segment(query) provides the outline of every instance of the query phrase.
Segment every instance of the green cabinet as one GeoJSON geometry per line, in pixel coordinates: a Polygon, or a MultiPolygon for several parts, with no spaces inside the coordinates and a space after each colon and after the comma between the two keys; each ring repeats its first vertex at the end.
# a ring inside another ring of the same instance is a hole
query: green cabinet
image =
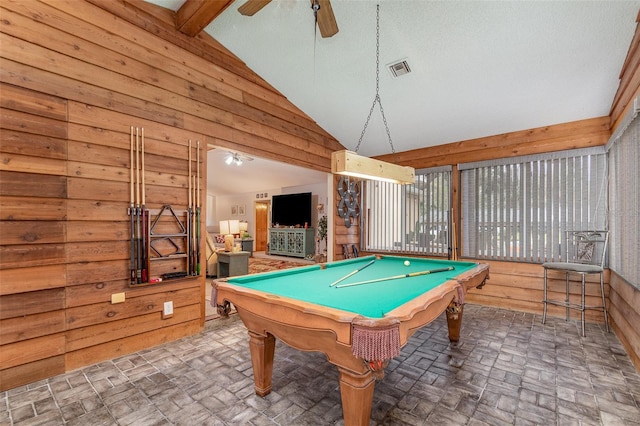
{"type": "Polygon", "coordinates": [[[314,232],[313,228],[270,228],[269,233],[269,254],[306,258],[313,258],[315,245],[314,232]]]}

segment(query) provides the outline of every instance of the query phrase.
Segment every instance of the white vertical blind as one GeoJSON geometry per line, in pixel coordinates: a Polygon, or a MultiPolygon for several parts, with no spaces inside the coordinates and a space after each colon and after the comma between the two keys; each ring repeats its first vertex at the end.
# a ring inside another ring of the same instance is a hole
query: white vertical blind
{"type": "Polygon", "coordinates": [[[540,155],[464,164],[459,166],[461,172],[463,227],[463,255],[476,258],[530,262],[541,262],[561,259],[564,230],[606,229],[607,215],[607,159],[603,147],[594,149],[574,150],[540,155]]]}
{"type": "Polygon", "coordinates": [[[609,154],[611,207],[610,218],[610,241],[609,248],[610,268],[640,290],[640,262],[638,258],[640,251],[640,125],[640,118],[636,117],[610,147],[609,154]]]}
{"type": "Polygon", "coordinates": [[[404,185],[375,181],[364,181],[363,186],[363,228],[367,230],[362,236],[361,246],[368,250],[438,255],[448,255],[450,242],[449,227],[451,196],[451,167],[416,170],[415,184],[411,185],[404,185]]]}

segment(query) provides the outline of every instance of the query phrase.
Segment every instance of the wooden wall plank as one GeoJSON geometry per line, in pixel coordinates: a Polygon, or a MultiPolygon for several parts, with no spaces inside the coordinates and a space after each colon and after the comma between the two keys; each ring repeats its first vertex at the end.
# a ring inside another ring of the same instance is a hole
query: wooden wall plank
{"type": "Polygon", "coordinates": [[[67,144],[66,140],[51,137],[43,135],[37,135],[16,131],[3,129],[0,133],[0,152],[52,159],[63,160],[67,158],[67,144]]]}
{"type": "Polygon", "coordinates": [[[51,265],[27,268],[5,269],[0,269],[0,295],[7,295],[17,293],[23,293],[60,287],[64,287],[66,283],[66,266],[62,264],[51,265]]]}
{"type": "MultiPolygon", "coordinates": [[[[156,48],[165,49],[167,55],[171,57],[182,55],[186,52],[190,52],[193,56],[216,65],[222,75],[227,77],[227,82],[233,86],[237,84],[238,79],[253,83],[256,91],[268,88],[273,90],[270,86],[249,69],[236,57],[220,49],[213,50],[201,43],[194,43],[194,39],[181,34],[171,25],[159,22],[139,8],[136,2],[101,0],[89,0],[94,4],[106,11],[119,17],[123,20],[132,23],[139,28],[145,28],[149,34],[153,34],[168,42],[164,43],[155,42],[156,48]]],[[[102,16],[93,11],[80,10],[75,13],[90,13],[90,16],[102,16]]],[[[126,26],[126,33],[135,33],[131,27],[126,26]]],[[[72,13],[72,9],[66,9],[67,12],[72,13]]],[[[140,33],[140,38],[146,35],[140,33]]],[[[146,8],[152,7],[146,4],[146,8]]]]}
{"type": "Polygon", "coordinates": [[[620,74],[620,83],[611,106],[610,117],[611,127],[614,131],[628,107],[632,102],[634,96],[639,93],[640,89],[640,26],[636,24],[636,29],[620,74]]]}
{"type": "Polygon", "coordinates": [[[3,344],[0,354],[0,365],[5,369],[34,362],[43,359],[64,354],[65,348],[65,333],[57,333],[51,335],[39,337],[32,339],[15,342],[16,343],[3,344]]]}
{"type": "MultiPolygon", "coordinates": [[[[18,172],[4,171],[0,170],[0,181],[2,181],[2,185],[0,185],[0,195],[7,196],[32,197],[36,198],[41,197],[56,199],[64,199],[66,196],[66,177],[60,176],[44,175],[18,172]]],[[[61,205],[67,205],[63,201],[61,205]]],[[[36,200],[37,203],[42,200],[36,200]]]]}
{"type": "Polygon", "coordinates": [[[67,341],[67,351],[75,351],[133,336],[140,335],[164,327],[177,325],[177,324],[199,320],[200,316],[200,312],[199,305],[190,305],[183,307],[175,308],[173,317],[161,322],[158,321],[159,313],[154,312],[139,316],[134,319],[126,319],[73,329],[69,331],[67,341]]]}
{"type": "Polygon", "coordinates": [[[118,241],[128,241],[130,237],[130,232],[129,223],[112,221],[108,222],[102,222],[94,221],[88,226],[85,222],[79,221],[70,221],[66,223],[67,241],[72,242],[118,241]]]}
{"type": "Polygon", "coordinates": [[[68,199],[92,200],[99,196],[101,201],[110,201],[115,202],[120,201],[124,198],[128,198],[130,193],[130,183],[121,181],[110,181],[100,180],[99,191],[97,194],[96,184],[96,180],[92,180],[81,177],[72,177],[70,176],[68,180],[68,199]]]}
{"type": "Polygon", "coordinates": [[[122,289],[128,288],[128,282],[127,278],[129,273],[129,257],[114,260],[72,263],[67,266],[67,285],[72,286],[90,283],[104,283],[114,281],[122,282],[122,289]]]}
{"type": "Polygon", "coordinates": [[[71,370],[106,360],[116,358],[131,353],[176,340],[187,335],[192,335],[200,331],[201,327],[199,320],[179,323],[175,325],[166,327],[142,334],[129,337],[96,345],[80,350],[65,353],[65,364],[67,369],[71,370]]]}
{"type": "Polygon", "coordinates": [[[67,126],[65,122],[23,112],[5,108],[0,108],[0,125],[2,129],[17,131],[39,135],[44,135],[55,138],[67,139],[67,126]]]}
{"type": "Polygon", "coordinates": [[[0,224],[0,235],[2,235],[2,245],[29,244],[58,243],[64,243],[66,234],[66,224],[62,222],[52,221],[2,221],[0,224]]]}
{"type": "Polygon", "coordinates": [[[36,220],[46,220],[51,221],[60,220],[64,220],[66,215],[66,202],[60,199],[44,198],[10,197],[4,196],[0,196],[0,204],[2,207],[0,210],[0,220],[6,221],[21,220],[19,221],[36,220]]]}
{"type": "MultiPolygon", "coordinates": [[[[90,200],[77,200],[68,200],[67,204],[68,220],[87,221],[107,221],[117,219],[124,221],[128,221],[128,211],[129,203],[125,201],[121,202],[103,201],[98,199],[90,200]]],[[[95,193],[96,197],[99,197],[99,193],[95,193]]]]}
{"type": "Polygon", "coordinates": [[[16,366],[11,368],[4,368],[0,369],[0,389],[11,389],[29,383],[34,383],[57,374],[61,374],[65,372],[65,360],[63,355],[59,355],[16,366]]]}
{"type": "Polygon", "coordinates": [[[640,321],[640,291],[627,282],[621,277],[615,273],[612,273],[610,283],[611,287],[610,296],[610,306],[609,311],[613,328],[623,344],[636,368],[640,371],[640,330],[637,326],[640,321]]]}
{"type": "Polygon", "coordinates": [[[27,316],[0,320],[0,341],[2,345],[35,338],[64,332],[66,328],[65,315],[63,310],[47,312],[27,316]],[[28,324],[27,328],[24,324],[28,324]]]}
{"type": "Polygon", "coordinates": [[[603,145],[607,142],[611,134],[608,122],[608,116],[590,119],[508,133],[408,151],[391,155],[375,157],[384,161],[398,162],[403,165],[411,165],[418,168],[455,164],[489,159],[502,158],[556,151],[603,145]]]}
{"type": "Polygon", "coordinates": [[[187,288],[166,294],[162,293],[150,294],[137,297],[130,297],[123,303],[113,305],[110,303],[101,303],[67,308],[67,321],[69,329],[73,329],[97,324],[106,323],[122,319],[135,317],[154,312],[158,313],[162,312],[164,302],[168,300],[172,300],[174,304],[174,310],[179,307],[192,304],[194,300],[199,300],[199,288],[187,288]]]}
{"type": "Polygon", "coordinates": [[[41,244],[37,245],[22,245],[0,246],[0,269],[7,269],[23,267],[31,267],[64,263],[66,259],[64,244],[41,244]]]}
{"type": "Polygon", "coordinates": [[[34,157],[12,154],[0,153],[0,170],[5,171],[29,173],[35,173],[53,175],[66,175],[67,171],[67,165],[64,160],[50,159],[43,159],[41,158],[34,161],[34,157]]]}
{"type": "Polygon", "coordinates": [[[51,288],[53,289],[42,290],[33,292],[12,294],[0,296],[0,319],[6,319],[18,317],[25,317],[29,315],[65,309],[64,308],[65,288],[51,288]]]}
{"type": "Polygon", "coordinates": [[[87,93],[91,94],[92,104],[103,107],[109,107],[134,117],[139,117],[172,126],[182,127],[182,113],[161,105],[134,98],[126,94],[121,94],[86,83],[42,69],[7,59],[2,60],[3,65],[0,69],[0,81],[16,85],[20,84],[32,90],[59,96],[65,96],[68,100],[79,101],[86,100],[87,93]]]}
{"type": "MultiPolygon", "coordinates": [[[[198,288],[198,283],[192,279],[183,279],[169,280],[157,285],[134,287],[130,287],[128,281],[123,279],[97,281],[89,277],[82,282],[66,288],[66,307],[75,307],[106,302],[110,303],[112,294],[117,293],[124,292],[127,300],[138,297],[161,294],[165,294],[191,288],[198,288]]],[[[97,272],[94,276],[101,277],[97,272]]],[[[91,274],[94,271],[87,271],[91,274]]]]}
{"type": "Polygon", "coordinates": [[[68,243],[66,251],[67,259],[65,260],[69,263],[88,262],[97,262],[120,259],[129,259],[129,241],[113,241],[108,244],[103,244],[100,242],[93,241],[91,242],[82,242],[68,243]]]}
{"type": "Polygon", "coordinates": [[[29,114],[47,118],[59,121],[66,121],[67,115],[66,100],[61,98],[34,91],[27,92],[22,88],[7,84],[0,84],[0,90],[4,93],[0,101],[0,107],[11,110],[20,111],[29,114]]]}

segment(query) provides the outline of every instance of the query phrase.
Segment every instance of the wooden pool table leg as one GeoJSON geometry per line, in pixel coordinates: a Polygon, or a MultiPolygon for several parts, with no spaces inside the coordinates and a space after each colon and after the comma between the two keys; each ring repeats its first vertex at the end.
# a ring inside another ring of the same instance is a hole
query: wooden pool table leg
{"type": "Polygon", "coordinates": [[[453,300],[446,310],[446,313],[448,328],[450,342],[456,343],[459,341],[461,325],[463,313],[463,309],[464,305],[453,302],[453,300]]]}
{"type": "Polygon", "coordinates": [[[343,417],[345,426],[368,426],[370,418],[375,384],[375,379],[372,373],[359,374],[345,369],[338,366],[338,370],[340,374],[340,384],[341,398],[343,410],[343,417]]]}
{"type": "Polygon", "coordinates": [[[260,396],[263,397],[270,393],[272,388],[272,377],[274,357],[275,347],[275,337],[270,334],[263,335],[249,330],[250,341],[249,342],[253,371],[254,375],[255,393],[260,396]]]}

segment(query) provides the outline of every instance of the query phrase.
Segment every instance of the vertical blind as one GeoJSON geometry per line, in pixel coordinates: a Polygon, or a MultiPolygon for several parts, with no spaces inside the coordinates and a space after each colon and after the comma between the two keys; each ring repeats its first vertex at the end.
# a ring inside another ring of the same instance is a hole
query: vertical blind
{"type": "Polygon", "coordinates": [[[447,255],[449,248],[449,227],[451,196],[451,166],[417,170],[414,185],[404,185],[375,181],[364,181],[363,186],[363,229],[361,245],[368,250],[437,255],[447,255]]]}
{"type": "Polygon", "coordinates": [[[640,262],[637,257],[640,252],[640,126],[640,118],[635,117],[619,138],[616,139],[609,151],[611,193],[610,204],[610,267],[618,274],[640,290],[640,262]]]}
{"type": "Polygon", "coordinates": [[[562,259],[565,230],[606,229],[607,217],[607,161],[604,147],[590,149],[574,150],[531,156],[463,164],[459,166],[461,173],[463,225],[462,235],[464,256],[477,258],[529,262],[541,262],[562,259]]]}

